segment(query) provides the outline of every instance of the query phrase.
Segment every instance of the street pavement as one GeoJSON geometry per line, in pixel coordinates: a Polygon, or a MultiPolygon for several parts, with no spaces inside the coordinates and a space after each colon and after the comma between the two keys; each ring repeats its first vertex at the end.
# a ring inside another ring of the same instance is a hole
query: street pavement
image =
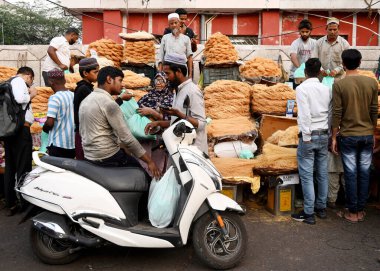
{"type": "MultiPolygon", "coordinates": [[[[350,224],[337,217],[333,211],[328,210],[328,218],[324,220],[317,219],[317,225],[309,225],[291,220],[289,216],[281,217],[275,217],[256,204],[248,203],[247,208],[247,214],[244,219],[249,237],[249,242],[245,259],[235,270],[273,271],[300,270],[320,271],[325,270],[350,271],[365,270],[376,271],[380,270],[380,211],[372,207],[368,207],[366,221],[356,224],[350,224]]],[[[207,270],[196,257],[191,244],[183,248],[169,249],[146,249],[124,248],[109,246],[103,248],[86,250],[79,259],[71,264],[62,266],[51,266],[43,264],[33,255],[29,241],[29,234],[30,222],[18,225],[21,215],[6,217],[4,211],[0,211],[0,270],[30,271],[39,270],[73,270],[143,270],[207,270]]]]}

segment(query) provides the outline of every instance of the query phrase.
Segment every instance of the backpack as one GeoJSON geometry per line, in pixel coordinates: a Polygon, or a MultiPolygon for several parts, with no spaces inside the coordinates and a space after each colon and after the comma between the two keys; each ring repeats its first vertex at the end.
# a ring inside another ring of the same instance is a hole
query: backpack
{"type": "Polygon", "coordinates": [[[24,110],[22,109],[22,105],[16,102],[13,94],[11,82],[14,78],[0,83],[0,139],[5,139],[16,134],[24,125],[25,119],[25,112],[28,107],[24,110]]]}

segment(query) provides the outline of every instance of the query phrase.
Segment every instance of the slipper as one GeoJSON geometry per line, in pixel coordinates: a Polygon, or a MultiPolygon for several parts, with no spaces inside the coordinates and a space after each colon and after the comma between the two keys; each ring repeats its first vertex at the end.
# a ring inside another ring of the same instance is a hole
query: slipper
{"type": "Polygon", "coordinates": [[[336,213],[337,215],[338,216],[342,218],[347,222],[352,223],[350,224],[354,224],[358,223],[358,220],[353,220],[347,217],[348,214],[350,214],[346,211],[340,211],[336,213]]]}
{"type": "Polygon", "coordinates": [[[361,211],[362,213],[362,218],[359,219],[359,213],[361,212],[358,212],[358,222],[364,222],[365,220],[366,212],[365,211],[361,211]]]}

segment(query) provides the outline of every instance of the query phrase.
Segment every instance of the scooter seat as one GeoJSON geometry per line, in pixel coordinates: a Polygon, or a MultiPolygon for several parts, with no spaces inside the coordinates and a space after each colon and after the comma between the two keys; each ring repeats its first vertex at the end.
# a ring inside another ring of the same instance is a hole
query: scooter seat
{"type": "Polygon", "coordinates": [[[45,155],[40,160],[44,162],[60,168],[66,169],[95,182],[111,192],[144,192],[148,190],[148,176],[142,168],[134,167],[101,167],[93,164],[87,161],[78,160],[66,158],[62,158],[45,155]]]}

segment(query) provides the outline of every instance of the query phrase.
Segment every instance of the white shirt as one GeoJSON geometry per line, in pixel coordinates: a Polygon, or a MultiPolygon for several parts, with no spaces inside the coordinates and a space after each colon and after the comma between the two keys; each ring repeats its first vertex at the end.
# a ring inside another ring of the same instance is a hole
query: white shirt
{"type": "Polygon", "coordinates": [[[171,33],[164,35],[161,41],[161,43],[159,53],[159,62],[164,62],[164,58],[166,54],[173,53],[182,54],[186,56],[186,58],[187,58],[193,54],[191,48],[191,42],[189,37],[185,35],[181,34],[177,37],[175,36],[171,33]]]}
{"type": "Polygon", "coordinates": [[[311,141],[311,134],[313,130],[328,129],[329,127],[329,120],[331,113],[331,107],[332,93],[330,88],[324,85],[320,82],[318,78],[309,78],[296,88],[296,98],[297,104],[298,116],[297,120],[300,132],[302,132],[303,141],[311,141]]]}
{"type": "MultiPolygon", "coordinates": [[[[296,54],[297,56],[298,61],[300,65],[306,62],[311,56],[315,48],[317,41],[314,39],[310,38],[305,42],[301,39],[303,38],[298,38],[292,42],[290,50],[290,55],[292,54],[296,54]]],[[[290,78],[293,78],[294,73],[297,68],[292,64],[290,72],[290,78]]]]}
{"type": "MultiPolygon", "coordinates": [[[[51,40],[50,45],[51,46],[58,50],[56,50],[56,52],[57,56],[61,63],[69,67],[70,63],[70,49],[69,44],[65,37],[61,36],[62,37],[56,37],[51,40]]],[[[51,59],[49,55],[48,54],[43,64],[43,66],[42,70],[46,72],[47,72],[54,69],[60,69],[58,65],[51,59]]]]}
{"type": "MultiPolygon", "coordinates": [[[[30,101],[30,96],[28,88],[24,80],[20,77],[16,76],[11,82],[12,87],[12,91],[16,102],[22,105],[23,110],[25,110],[27,106],[30,101]]],[[[25,121],[31,124],[33,124],[34,120],[34,118],[31,105],[29,105],[29,107],[26,112],[25,117],[25,121]]]]}
{"type": "MultiPolygon", "coordinates": [[[[172,107],[177,109],[186,115],[186,109],[182,106],[187,96],[189,96],[190,100],[189,116],[190,116],[198,120],[198,127],[196,130],[197,135],[196,139],[194,143],[199,149],[207,154],[208,152],[207,136],[206,125],[207,125],[206,120],[204,101],[203,95],[198,86],[193,83],[191,79],[189,79],[184,82],[178,86],[178,91],[174,95],[172,107]]],[[[175,116],[171,116],[171,124],[178,118],[175,116]]]]}

